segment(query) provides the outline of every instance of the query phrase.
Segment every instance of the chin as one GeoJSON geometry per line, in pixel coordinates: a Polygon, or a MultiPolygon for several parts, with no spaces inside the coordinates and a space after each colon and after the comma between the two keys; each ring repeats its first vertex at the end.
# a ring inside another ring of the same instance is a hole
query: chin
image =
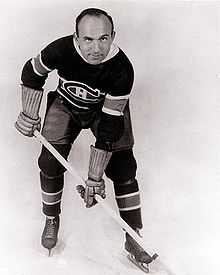
{"type": "Polygon", "coordinates": [[[86,59],[89,64],[98,65],[99,64],[104,60],[105,56],[103,55],[99,56],[99,58],[95,58],[91,55],[92,56],[88,55],[86,59]]]}
{"type": "Polygon", "coordinates": [[[100,64],[102,61],[103,60],[87,60],[89,64],[96,65],[100,64]]]}

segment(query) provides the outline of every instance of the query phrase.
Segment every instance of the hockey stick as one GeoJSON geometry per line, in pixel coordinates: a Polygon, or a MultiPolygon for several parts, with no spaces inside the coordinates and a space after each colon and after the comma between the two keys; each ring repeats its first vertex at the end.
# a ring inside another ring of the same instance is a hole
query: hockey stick
{"type": "MultiPolygon", "coordinates": [[[[96,196],[96,200],[98,201],[100,206],[120,225],[120,227],[126,231],[141,247],[147,251],[149,251],[144,248],[145,245],[143,241],[139,235],[114,211],[109,207],[105,201],[98,196],[96,196]]],[[[57,150],[41,135],[39,131],[35,130],[34,135],[54,156],[67,170],[74,178],[78,180],[78,182],[84,185],[85,184],[84,180],[80,177],[73,167],[68,163],[65,158],[63,158],[57,150]]],[[[169,275],[173,274],[166,265],[160,262],[160,264],[162,264],[166,270],[169,270],[169,275]]],[[[152,260],[156,259],[158,255],[154,253],[152,257],[151,255],[152,260]]]]}

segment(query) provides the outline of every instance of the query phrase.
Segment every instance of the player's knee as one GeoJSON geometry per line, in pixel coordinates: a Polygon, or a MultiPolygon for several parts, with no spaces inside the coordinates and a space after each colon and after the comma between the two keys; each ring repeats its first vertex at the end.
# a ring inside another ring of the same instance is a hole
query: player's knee
{"type": "MultiPolygon", "coordinates": [[[[64,173],[66,170],[54,156],[43,146],[42,149],[41,153],[38,159],[38,163],[39,167],[44,174],[49,176],[54,177],[58,176],[64,173]]],[[[67,158],[70,149],[70,145],[54,145],[55,149],[65,158],[67,158]]]]}
{"type": "Polygon", "coordinates": [[[54,177],[59,175],[63,173],[64,173],[65,169],[62,166],[56,159],[54,156],[49,153],[43,150],[38,160],[38,163],[39,167],[44,174],[50,176],[50,177],[54,177]]]}
{"type": "Polygon", "coordinates": [[[125,181],[117,181],[113,182],[116,196],[121,196],[129,194],[138,192],[139,190],[139,186],[137,180],[135,178],[131,178],[125,181]]]}
{"type": "Polygon", "coordinates": [[[136,177],[137,164],[134,156],[133,153],[132,149],[128,150],[127,150],[116,152],[114,152],[105,172],[107,177],[111,179],[114,182],[125,182],[128,180],[136,177]]]}

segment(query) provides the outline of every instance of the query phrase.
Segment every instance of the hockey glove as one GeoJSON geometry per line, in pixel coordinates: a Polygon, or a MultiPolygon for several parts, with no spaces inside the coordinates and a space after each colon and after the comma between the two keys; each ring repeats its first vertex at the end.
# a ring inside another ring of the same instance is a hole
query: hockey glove
{"type": "Polygon", "coordinates": [[[96,204],[95,195],[99,195],[100,196],[104,199],[106,197],[104,180],[102,178],[103,175],[106,167],[111,157],[112,153],[99,149],[98,149],[93,146],[91,146],[90,158],[89,163],[89,167],[88,178],[85,182],[85,186],[84,188],[81,184],[77,186],[77,190],[81,195],[81,196],[84,200],[86,207],[90,207],[96,204]]]}
{"type": "Polygon", "coordinates": [[[91,179],[87,179],[85,183],[86,183],[85,191],[84,196],[84,201],[86,205],[87,209],[88,208],[96,204],[95,197],[95,195],[99,195],[100,196],[104,199],[106,197],[105,190],[105,184],[103,179],[102,179],[98,182],[95,181],[91,179]]]}
{"type": "Polygon", "coordinates": [[[39,109],[40,107],[43,94],[43,91],[39,90],[35,90],[26,86],[22,85],[22,104],[23,110],[19,115],[17,120],[15,124],[15,128],[24,135],[27,136],[32,137],[34,134],[35,129],[40,130],[41,126],[41,119],[39,116],[39,109]]]}

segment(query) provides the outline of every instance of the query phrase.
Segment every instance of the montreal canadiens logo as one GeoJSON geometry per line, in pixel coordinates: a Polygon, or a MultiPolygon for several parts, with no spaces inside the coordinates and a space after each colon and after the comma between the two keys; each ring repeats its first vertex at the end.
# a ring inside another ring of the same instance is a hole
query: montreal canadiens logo
{"type": "Polygon", "coordinates": [[[74,81],[66,81],[62,83],[62,87],[68,94],[70,96],[78,100],[79,101],[83,101],[89,103],[89,102],[92,103],[98,102],[103,98],[104,94],[105,93],[101,93],[98,89],[93,89],[87,85],[86,84],[74,81]]]}

